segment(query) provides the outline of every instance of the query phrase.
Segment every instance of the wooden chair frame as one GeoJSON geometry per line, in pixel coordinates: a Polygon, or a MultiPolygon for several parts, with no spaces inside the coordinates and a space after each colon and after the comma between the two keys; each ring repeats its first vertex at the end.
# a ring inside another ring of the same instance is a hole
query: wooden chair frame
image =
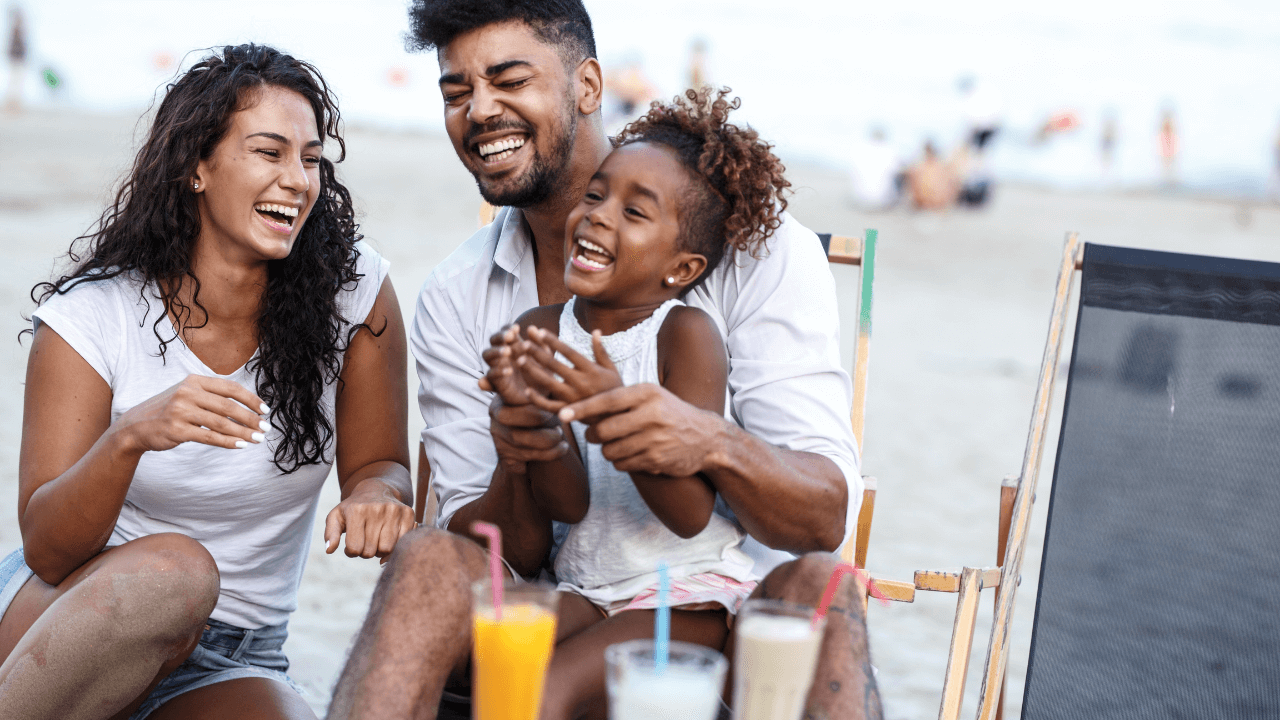
{"type": "Polygon", "coordinates": [[[913,602],[916,590],[958,593],[957,607],[944,679],[939,715],[940,720],[958,720],[965,688],[981,591],[988,588],[995,588],[995,612],[979,699],[978,720],[999,720],[1002,716],[1008,649],[1008,633],[1025,553],[1031,510],[1038,478],[1072,289],[1074,272],[1080,268],[1083,248],[1074,232],[1066,238],[1025,453],[1020,474],[1004,477],[1000,490],[995,567],[966,567],[958,572],[916,571],[912,583],[875,578],[878,588],[892,601],[913,602]]]}
{"type": "MultiPolygon", "coordinates": [[[[853,396],[850,419],[860,458],[863,450],[871,329],[871,317],[876,246],[878,230],[867,229],[864,238],[830,235],[819,235],[827,252],[828,263],[860,266],[858,329],[855,342],[852,378],[853,396]]],[[[863,475],[864,488],[853,542],[845,544],[840,553],[842,560],[865,569],[877,487],[876,478],[863,475]]]]}

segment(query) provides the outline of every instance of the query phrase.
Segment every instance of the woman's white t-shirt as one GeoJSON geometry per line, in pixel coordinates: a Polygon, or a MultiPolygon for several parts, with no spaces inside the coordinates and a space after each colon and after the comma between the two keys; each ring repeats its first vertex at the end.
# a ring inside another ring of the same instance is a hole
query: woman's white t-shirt
{"type": "MultiPolygon", "coordinates": [[[[332,448],[325,463],[304,466],[286,476],[273,464],[274,449],[281,432],[273,428],[265,442],[242,449],[227,449],[189,442],[169,450],[142,454],[107,548],[148,535],[175,531],[199,541],[214,557],[221,577],[220,597],[211,618],[239,627],[252,628],[283,624],[296,606],[296,594],[305,564],[320,488],[332,465],[332,448]]],[[[152,285],[144,289],[137,279],[118,277],[103,281],[82,282],[67,293],[53,295],[32,314],[35,329],[43,323],[59,335],[98,372],[112,389],[112,422],[138,404],[162,392],[193,374],[232,380],[256,393],[258,374],[242,367],[229,375],[217,375],[178,339],[152,285]],[[160,355],[156,329],[169,341],[163,359],[160,355]]],[[[345,340],[351,325],[363,322],[371,311],[390,264],[362,241],[356,270],[363,276],[354,287],[340,291],[336,302],[344,323],[339,336],[345,340]]],[[[336,382],[326,386],[321,405],[333,422],[336,382]]]]}

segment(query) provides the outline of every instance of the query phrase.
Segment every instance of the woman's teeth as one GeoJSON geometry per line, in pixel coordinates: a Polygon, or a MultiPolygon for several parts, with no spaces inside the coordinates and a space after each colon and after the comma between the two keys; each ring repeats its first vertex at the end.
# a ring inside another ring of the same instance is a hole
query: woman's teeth
{"type": "Polygon", "coordinates": [[[296,207],[273,204],[261,203],[254,206],[254,210],[267,216],[269,220],[288,227],[292,227],[293,221],[298,215],[299,211],[296,207]]]}
{"type": "Polygon", "coordinates": [[[514,152],[525,144],[525,138],[509,138],[499,141],[479,145],[478,151],[482,158],[487,162],[496,162],[510,157],[514,152]]]}

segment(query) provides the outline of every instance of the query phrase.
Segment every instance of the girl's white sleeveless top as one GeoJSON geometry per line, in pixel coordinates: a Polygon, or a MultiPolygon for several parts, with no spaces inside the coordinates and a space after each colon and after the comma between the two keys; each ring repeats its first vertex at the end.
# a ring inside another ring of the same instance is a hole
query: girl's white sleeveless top
{"type": "MultiPolygon", "coordinates": [[[[746,534],[720,501],[704,531],[685,540],[668,529],[647,506],[628,474],[617,470],[602,455],[601,446],[586,442],[584,425],[575,421],[572,426],[589,480],[591,497],[587,516],[577,525],[555,524],[554,572],[563,589],[574,590],[600,606],[632,598],[658,582],[658,563],[667,562],[672,579],[704,573],[717,573],[743,582],[761,579],[752,572],[754,561],[741,550],[746,534]]],[[[603,345],[625,384],[659,383],[657,335],[672,307],[684,304],[674,298],[660,306],[649,318],[625,331],[603,337],[603,345]]],[[[559,339],[588,358],[593,358],[591,336],[578,322],[573,311],[576,297],[565,304],[560,319],[559,339]]]]}

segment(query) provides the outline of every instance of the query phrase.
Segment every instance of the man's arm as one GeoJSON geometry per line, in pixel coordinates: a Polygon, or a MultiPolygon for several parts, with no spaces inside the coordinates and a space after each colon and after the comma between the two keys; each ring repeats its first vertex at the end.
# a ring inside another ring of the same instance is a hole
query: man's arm
{"type": "Polygon", "coordinates": [[[861,496],[857,452],[848,420],[852,389],[839,360],[837,307],[834,283],[816,236],[787,215],[762,260],[727,257],[708,283],[685,299],[723,320],[729,353],[734,415],[743,423],[741,428],[717,415],[695,409],[655,385],[624,388],[566,407],[577,419],[598,420],[587,437],[602,443],[604,454],[620,469],[680,475],[701,471],[711,481],[747,531],[765,546],[794,552],[836,549],[851,530],[861,496]]]}
{"type": "Polygon", "coordinates": [[[601,443],[603,455],[619,470],[683,477],[702,473],[722,496],[749,534],[769,547],[798,553],[815,550],[835,551],[845,536],[845,510],[848,500],[847,482],[835,462],[819,454],[792,450],[771,445],[716,414],[692,406],[660,386],[649,384],[624,387],[567,406],[559,416],[563,419],[594,423],[585,435],[589,441],[601,443]]]}
{"type": "Polygon", "coordinates": [[[420,382],[419,403],[426,425],[422,437],[441,505],[435,524],[469,536],[471,521],[482,520],[498,525],[504,533],[504,555],[518,573],[534,574],[542,565],[551,545],[551,526],[533,500],[524,463],[564,453],[564,438],[555,417],[532,406],[507,407],[477,385],[486,372],[478,343],[488,346],[489,338],[470,339],[456,311],[442,292],[433,292],[430,281],[419,296],[410,341],[420,382]],[[499,453],[504,451],[505,462],[499,462],[499,453]]]}

